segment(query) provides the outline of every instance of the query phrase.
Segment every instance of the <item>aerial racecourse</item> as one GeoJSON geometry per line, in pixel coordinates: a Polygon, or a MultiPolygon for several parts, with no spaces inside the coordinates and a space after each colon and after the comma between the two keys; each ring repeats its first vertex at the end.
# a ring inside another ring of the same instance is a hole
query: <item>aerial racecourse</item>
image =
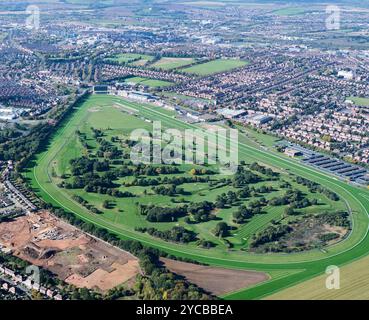
{"type": "Polygon", "coordinates": [[[44,201],[71,213],[124,239],[132,239],[175,256],[186,258],[205,264],[233,269],[259,271],[267,274],[267,280],[250,287],[223,295],[223,299],[261,299],[325,273],[328,267],[345,265],[368,255],[369,242],[368,226],[369,191],[363,187],[355,186],[279,153],[272,147],[259,146],[241,131],[238,144],[239,170],[234,176],[226,176],[216,172],[214,166],[181,164],[173,166],[158,165],[152,174],[149,165],[134,167],[127,156],[133,143],[129,138],[132,131],[138,128],[151,129],[153,121],[160,121],[163,128],[173,128],[183,131],[187,129],[206,129],[200,124],[187,123],[176,117],[173,111],[149,104],[137,103],[108,95],[91,95],[74,110],[72,115],[59,126],[53,135],[47,149],[38,155],[34,164],[25,174],[31,182],[33,188],[44,201]],[[80,163],[84,168],[92,166],[98,173],[92,178],[97,180],[111,172],[117,173],[105,185],[117,192],[110,192],[84,181],[80,163]],[[310,234],[301,238],[297,233],[308,224],[313,226],[310,234]],[[103,169],[104,157],[116,158],[112,166],[103,169]],[[312,222],[313,218],[327,227],[328,233],[312,222]],[[291,207],[291,198],[302,205],[291,207]],[[279,239],[283,245],[275,247],[275,239],[279,239]],[[95,163],[89,163],[87,159],[94,159],[95,163]]]}

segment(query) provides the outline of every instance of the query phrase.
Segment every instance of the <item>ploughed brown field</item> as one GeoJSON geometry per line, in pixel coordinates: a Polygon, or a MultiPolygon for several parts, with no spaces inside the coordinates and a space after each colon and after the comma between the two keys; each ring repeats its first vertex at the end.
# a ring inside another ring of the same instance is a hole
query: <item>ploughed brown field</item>
{"type": "Polygon", "coordinates": [[[198,265],[190,263],[182,262],[164,258],[160,259],[170,271],[184,277],[189,281],[195,284],[210,293],[219,296],[245,288],[249,287],[269,279],[268,275],[262,272],[226,269],[222,268],[198,265]]]}

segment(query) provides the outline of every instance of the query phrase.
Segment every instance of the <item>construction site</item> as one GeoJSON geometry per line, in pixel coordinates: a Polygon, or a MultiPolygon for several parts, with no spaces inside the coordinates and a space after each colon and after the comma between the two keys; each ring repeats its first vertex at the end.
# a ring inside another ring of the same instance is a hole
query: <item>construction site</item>
{"type": "Polygon", "coordinates": [[[37,213],[32,213],[4,222],[0,224],[0,248],[4,251],[10,252],[14,255],[35,265],[49,270],[66,282],[80,288],[84,287],[96,290],[103,293],[124,283],[129,287],[134,283],[136,275],[141,272],[138,259],[129,253],[110,245],[83,232],[55,217],[45,210],[37,213]]]}

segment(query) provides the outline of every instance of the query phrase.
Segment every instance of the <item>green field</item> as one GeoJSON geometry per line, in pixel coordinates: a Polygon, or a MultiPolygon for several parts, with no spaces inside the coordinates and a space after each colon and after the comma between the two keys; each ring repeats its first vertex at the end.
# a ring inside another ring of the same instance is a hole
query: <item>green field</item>
{"type": "Polygon", "coordinates": [[[307,9],[300,7],[288,7],[290,8],[285,8],[274,11],[273,13],[280,16],[292,16],[301,15],[307,12],[307,9]]]}
{"type": "Polygon", "coordinates": [[[362,106],[369,106],[369,98],[354,97],[350,97],[347,99],[353,101],[355,105],[362,106]]]}
{"type": "Polygon", "coordinates": [[[217,60],[211,61],[206,63],[195,65],[191,67],[187,68],[181,69],[181,71],[192,74],[203,76],[209,75],[222,72],[228,71],[244,66],[248,64],[248,62],[235,59],[219,59],[217,60]]]}
{"type": "Polygon", "coordinates": [[[132,53],[121,53],[123,54],[118,54],[113,56],[106,59],[106,61],[111,62],[119,63],[120,64],[129,64],[137,66],[142,66],[151,61],[155,58],[153,57],[148,55],[132,53]]]}
{"type": "MultiPolygon", "coordinates": [[[[118,207],[123,211],[110,210],[101,215],[93,214],[71,199],[70,190],[62,189],[56,185],[56,178],[52,176],[56,169],[57,173],[68,171],[69,161],[81,155],[82,147],[76,137],[76,129],[88,132],[91,125],[108,131],[110,135],[118,135],[144,125],[149,129],[150,123],[142,121],[141,117],[158,120],[166,127],[184,129],[197,127],[173,118],[173,113],[154,106],[136,104],[110,96],[93,96],[76,110],[72,119],[56,132],[47,150],[37,156],[36,165],[27,172],[27,176],[30,180],[35,190],[42,198],[56,206],[60,206],[85,220],[107,229],[126,239],[133,239],[176,255],[215,265],[233,268],[266,271],[272,276],[271,280],[257,286],[225,296],[229,299],[257,299],[321,274],[328,265],[339,265],[346,264],[360,257],[367,255],[369,246],[368,221],[369,194],[368,190],[354,187],[326,174],[304,166],[296,161],[249,144],[246,138],[241,139],[239,146],[240,160],[254,161],[271,166],[283,172],[287,171],[317,182],[339,194],[351,208],[354,230],[348,238],[323,250],[316,249],[300,253],[288,254],[255,254],[238,250],[225,250],[221,244],[210,250],[188,245],[171,243],[134,231],[132,226],[143,223],[148,224],[141,217],[133,212],[133,200],[126,199],[118,207]],[[130,108],[136,110],[140,117],[128,115],[117,107],[117,105],[126,110],[130,108]]],[[[237,240],[241,247],[244,236],[264,226],[269,220],[280,216],[279,210],[274,210],[248,224],[233,238],[237,249],[237,240]]],[[[88,196],[97,207],[103,199],[101,195],[83,194],[84,191],[79,191],[84,197],[88,196]]],[[[210,225],[201,224],[195,227],[202,228],[204,235],[209,234],[210,225]]],[[[205,193],[205,199],[214,195],[204,190],[199,191],[205,193]]],[[[226,210],[220,214],[225,220],[228,214],[226,210]]],[[[198,191],[193,193],[193,197],[202,197],[198,191]]],[[[197,187],[189,184],[188,190],[197,187]]],[[[166,228],[165,223],[159,228],[166,228]]],[[[138,188],[137,193],[143,192],[138,188]]]]}
{"type": "Polygon", "coordinates": [[[189,58],[171,58],[163,57],[158,61],[151,65],[151,67],[152,67],[164,70],[171,70],[184,67],[193,63],[195,59],[189,58]]]}
{"type": "Polygon", "coordinates": [[[173,85],[173,83],[166,81],[152,79],[140,77],[130,77],[125,80],[126,83],[134,84],[138,84],[143,85],[149,87],[156,88],[161,87],[165,87],[173,85]]]}

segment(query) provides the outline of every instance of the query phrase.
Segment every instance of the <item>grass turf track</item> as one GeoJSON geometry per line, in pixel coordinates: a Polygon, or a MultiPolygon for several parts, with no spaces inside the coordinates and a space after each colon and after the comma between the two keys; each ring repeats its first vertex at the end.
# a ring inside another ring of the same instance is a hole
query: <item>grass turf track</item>
{"type": "Polygon", "coordinates": [[[154,239],[147,235],[137,233],[122,226],[107,221],[98,216],[91,214],[85,209],[65,195],[59,188],[50,182],[50,166],[58,153],[73,135],[79,123],[83,120],[86,110],[100,99],[106,103],[119,102],[139,110],[146,117],[161,121],[172,127],[184,128],[192,128],[196,126],[185,123],[173,118],[157,108],[124,101],[118,98],[100,96],[91,98],[90,104],[86,103],[77,110],[70,121],[57,131],[52,140],[49,149],[37,156],[37,165],[27,173],[38,193],[47,201],[61,207],[92,223],[105,228],[125,238],[138,240],[148,245],[159,248],[173,254],[215,265],[232,268],[250,269],[270,272],[271,276],[277,272],[286,271],[287,276],[273,278],[269,281],[249,289],[229,295],[225,298],[240,299],[251,299],[259,298],[323,273],[326,267],[331,264],[340,265],[348,263],[367,254],[369,245],[368,222],[369,194],[367,190],[354,187],[325,174],[304,166],[296,161],[288,159],[282,156],[251,147],[240,143],[240,158],[256,159],[263,163],[282,168],[287,168],[295,173],[322,184],[335,191],[349,203],[353,212],[354,222],[354,231],[348,239],[328,248],[326,252],[317,250],[296,254],[283,254],[261,255],[239,252],[222,252],[197,248],[189,248],[185,245],[168,243],[158,239],[154,239]],[[301,270],[291,274],[292,270],[301,270]]]}

